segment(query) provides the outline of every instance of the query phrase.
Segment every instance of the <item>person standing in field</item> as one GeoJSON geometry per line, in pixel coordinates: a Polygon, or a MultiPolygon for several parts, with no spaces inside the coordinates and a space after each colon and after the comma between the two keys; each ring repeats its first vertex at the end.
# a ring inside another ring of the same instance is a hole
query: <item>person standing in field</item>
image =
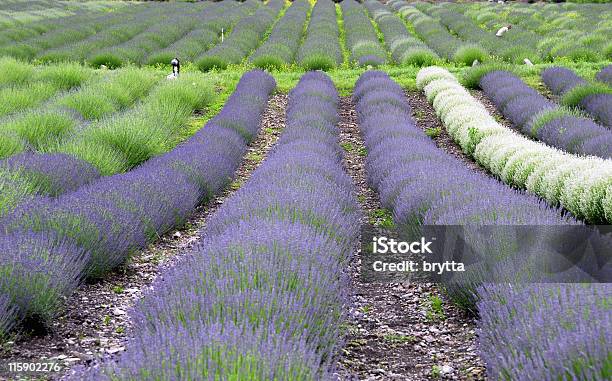
{"type": "Polygon", "coordinates": [[[497,37],[501,37],[508,31],[512,28],[512,25],[508,25],[499,29],[496,34],[497,37]]]}

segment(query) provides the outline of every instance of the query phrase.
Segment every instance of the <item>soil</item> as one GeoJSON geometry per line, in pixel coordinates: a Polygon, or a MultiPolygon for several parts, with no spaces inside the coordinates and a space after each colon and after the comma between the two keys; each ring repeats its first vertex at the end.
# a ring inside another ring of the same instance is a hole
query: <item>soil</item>
{"type": "Polygon", "coordinates": [[[29,362],[52,361],[58,363],[62,369],[56,373],[37,374],[38,379],[59,379],[68,374],[71,368],[78,364],[91,365],[103,359],[111,358],[124,351],[131,327],[129,311],[152,283],[163,271],[177,263],[199,239],[199,231],[205,226],[209,216],[245,181],[260,163],[278,138],[284,126],[287,96],[282,94],[272,96],[263,115],[259,134],[249,146],[248,151],[236,173],[235,180],[224,192],[209,202],[198,207],[183,226],[164,235],[142,252],[132,257],[129,262],[97,283],[85,284],[66,300],[65,308],[52,325],[45,336],[36,336],[24,334],[9,343],[8,352],[0,354],[0,380],[15,379],[16,375],[2,374],[2,365],[14,362],[29,362]]]}
{"type": "MultiPolygon", "coordinates": [[[[356,245],[352,274],[353,293],[350,308],[350,316],[345,346],[338,361],[335,375],[338,380],[428,380],[439,379],[462,380],[485,380],[485,369],[476,351],[476,326],[473,318],[446,300],[436,285],[408,283],[362,283],[360,276],[360,245],[356,245]],[[433,310],[432,301],[436,298],[443,300],[441,310],[433,310]]],[[[350,97],[342,97],[341,102],[340,143],[344,146],[354,148],[346,150],[344,165],[354,182],[364,214],[363,224],[368,223],[375,211],[381,208],[376,192],[368,186],[365,168],[365,159],[362,155],[364,144],[357,125],[355,109],[350,97]]],[[[440,124],[430,106],[426,109],[415,92],[409,95],[414,110],[421,110],[423,114],[418,120],[420,128],[435,127],[440,124]]],[[[441,134],[437,139],[437,144],[463,160],[467,160],[448,136],[441,134]]],[[[474,162],[465,162],[474,168],[474,162]]]]}
{"type": "Polygon", "coordinates": [[[437,116],[433,107],[427,100],[424,94],[419,92],[406,92],[406,96],[412,111],[412,116],[416,123],[416,126],[425,131],[432,129],[436,129],[439,133],[433,139],[438,148],[462,161],[470,169],[486,174],[488,173],[486,169],[482,167],[462,151],[459,146],[448,133],[440,120],[437,116]]]}

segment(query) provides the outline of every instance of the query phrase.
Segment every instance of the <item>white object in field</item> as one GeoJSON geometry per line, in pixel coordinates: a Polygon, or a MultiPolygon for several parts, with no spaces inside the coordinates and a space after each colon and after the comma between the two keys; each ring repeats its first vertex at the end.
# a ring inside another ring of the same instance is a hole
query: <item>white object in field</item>
{"type": "Polygon", "coordinates": [[[166,77],[170,80],[173,79],[177,79],[180,74],[180,61],[175,56],[175,58],[171,60],[172,69],[172,73],[166,77]]]}
{"type": "Polygon", "coordinates": [[[524,62],[527,66],[534,66],[534,64],[527,58],[526,59],[525,57],[524,62]]]}
{"type": "Polygon", "coordinates": [[[506,2],[503,0],[498,0],[498,4],[503,4],[506,2]]]}
{"type": "Polygon", "coordinates": [[[222,28],[221,33],[221,42],[225,41],[224,40],[224,28],[222,28]]]}
{"type": "Polygon", "coordinates": [[[506,26],[504,26],[497,31],[496,35],[497,37],[501,37],[510,29],[506,26]]]}
{"type": "Polygon", "coordinates": [[[481,63],[477,60],[479,59],[475,59],[472,64],[473,67],[478,65],[481,63]]]}

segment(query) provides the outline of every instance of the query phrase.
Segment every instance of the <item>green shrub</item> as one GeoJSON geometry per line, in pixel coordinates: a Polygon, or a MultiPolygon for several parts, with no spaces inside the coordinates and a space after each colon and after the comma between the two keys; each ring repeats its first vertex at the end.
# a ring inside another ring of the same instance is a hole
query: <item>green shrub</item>
{"type": "Polygon", "coordinates": [[[197,64],[198,68],[202,71],[208,71],[214,69],[222,69],[222,70],[227,68],[228,64],[227,60],[219,56],[215,55],[209,55],[211,56],[206,56],[198,60],[197,64]]]}
{"type": "Polygon", "coordinates": [[[119,56],[112,53],[106,52],[108,53],[100,53],[95,55],[89,60],[89,64],[97,68],[101,67],[103,65],[110,69],[118,68],[124,65],[123,60],[119,56]]]}
{"type": "Polygon", "coordinates": [[[285,64],[282,58],[278,56],[270,54],[263,54],[253,59],[252,62],[254,66],[264,69],[281,69],[285,64]]]}
{"type": "Polygon", "coordinates": [[[79,86],[92,77],[92,70],[75,63],[67,63],[59,65],[52,65],[43,67],[37,77],[41,80],[52,83],[60,89],[64,90],[68,90],[79,86]]]}
{"type": "Polygon", "coordinates": [[[9,57],[0,58],[0,85],[17,85],[29,82],[34,72],[34,68],[33,66],[16,60],[16,59],[9,57]]]}
{"type": "Polygon", "coordinates": [[[435,53],[428,49],[416,47],[409,49],[402,55],[401,59],[401,63],[405,65],[411,65],[421,67],[430,66],[436,63],[438,58],[435,53]]]}
{"type": "Polygon", "coordinates": [[[19,138],[17,134],[3,131],[0,134],[0,159],[6,158],[12,155],[23,151],[25,148],[23,141],[19,138]]]}
{"type": "Polygon", "coordinates": [[[305,70],[330,70],[336,66],[336,62],[333,57],[321,54],[311,54],[302,60],[301,65],[305,70]]]}
{"type": "Polygon", "coordinates": [[[59,112],[46,112],[42,113],[36,112],[32,112],[19,119],[7,125],[6,129],[13,131],[36,150],[40,150],[49,145],[50,141],[57,141],[75,127],[75,123],[69,115],[59,112]]]}
{"type": "Polygon", "coordinates": [[[475,60],[477,60],[482,63],[487,59],[488,55],[486,51],[482,48],[476,45],[468,44],[460,47],[456,50],[453,56],[453,61],[469,66],[472,65],[475,60]]]}

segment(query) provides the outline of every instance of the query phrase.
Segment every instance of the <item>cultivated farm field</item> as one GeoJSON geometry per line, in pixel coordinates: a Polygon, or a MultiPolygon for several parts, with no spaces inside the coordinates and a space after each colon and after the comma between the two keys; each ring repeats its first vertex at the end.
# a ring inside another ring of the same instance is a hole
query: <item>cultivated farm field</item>
{"type": "Polygon", "coordinates": [[[0,380],[608,380],[612,378],[612,54],[612,4],[608,2],[463,2],[350,0],[142,1],[114,0],[7,0],[0,2],[0,380]]]}

